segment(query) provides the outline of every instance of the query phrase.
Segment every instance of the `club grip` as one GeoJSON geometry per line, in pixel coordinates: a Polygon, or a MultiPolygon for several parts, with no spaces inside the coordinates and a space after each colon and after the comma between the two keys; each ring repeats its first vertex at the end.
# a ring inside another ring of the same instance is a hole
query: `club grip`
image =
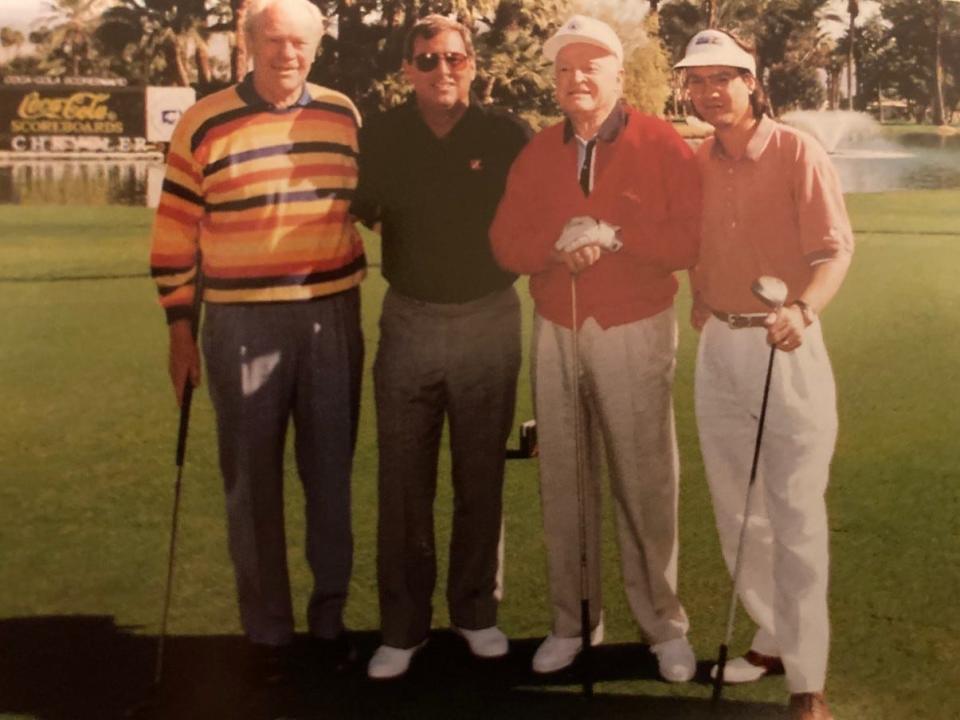
{"type": "Polygon", "coordinates": [[[190,412],[194,387],[188,377],[185,384],[180,409],[179,425],[178,432],[176,450],[176,467],[182,467],[184,462],[189,422],[190,412]]]}
{"type": "MultiPolygon", "coordinates": [[[[194,387],[188,374],[185,380],[181,403],[175,460],[178,468],[183,466],[185,457],[187,436],[189,425],[190,412],[194,387]]],[[[200,270],[202,266],[202,257],[198,250],[196,257],[196,263],[197,273],[195,281],[193,301],[191,307],[190,327],[192,339],[196,345],[199,332],[203,292],[203,276],[200,270]]]]}

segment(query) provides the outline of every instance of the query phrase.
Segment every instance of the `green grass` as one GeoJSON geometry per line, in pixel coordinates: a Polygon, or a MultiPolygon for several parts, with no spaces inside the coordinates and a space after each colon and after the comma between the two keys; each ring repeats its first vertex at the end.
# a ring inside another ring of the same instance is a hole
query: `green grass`
{"type": "MultiPolygon", "coordinates": [[[[150,212],[142,209],[30,208],[0,207],[0,301],[4,307],[0,356],[5,411],[0,416],[0,456],[4,458],[0,495],[0,619],[104,614],[144,635],[157,633],[173,477],[173,441],[177,419],[165,372],[165,329],[145,268],[150,212]]],[[[837,720],[940,719],[959,717],[960,658],[960,503],[957,389],[960,385],[960,290],[954,276],[960,263],[960,191],[927,191],[849,197],[859,247],[848,281],[823,321],[839,386],[841,428],[829,498],[833,555],[831,601],[834,639],[828,688],[837,720]]],[[[216,465],[212,411],[205,393],[199,393],[191,427],[171,631],[176,636],[237,634],[239,629],[224,535],[222,491],[216,465]]],[[[682,463],[680,584],[698,657],[711,658],[721,637],[730,583],[721,565],[692,416],[693,332],[682,322],[676,397],[682,463]]],[[[549,624],[535,463],[509,462],[505,496],[507,530],[506,593],[500,623],[513,639],[544,636],[549,624]]],[[[376,515],[374,412],[367,368],[354,482],[355,567],[346,619],[351,629],[377,629],[374,535],[376,515]]],[[[704,685],[669,686],[649,679],[601,682],[590,717],[635,717],[629,698],[674,696],[700,702],[709,695],[704,685]]],[[[605,549],[605,605],[608,642],[634,642],[638,634],[624,600],[609,523],[605,549]]],[[[502,700],[495,717],[572,717],[562,687],[532,689],[533,698],[502,700]]],[[[288,521],[293,582],[301,615],[308,584],[303,558],[301,504],[293,472],[288,483],[288,521]]],[[[451,499],[445,458],[436,510],[441,572],[435,603],[435,627],[447,626],[443,587],[451,499]]],[[[376,350],[378,308],[385,286],[375,267],[362,288],[368,367],[376,350]]],[[[746,702],[783,703],[786,691],[780,678],[726,691],[727,697],[746,702]]],[[[465,671],[449,692],[461,694],[465,717],[484,716],[465,671]]],[[[517,420],[531,417],[527,367],[521,375],[517,420]]],[[[410,716],[444,716],[438,706],[423,698],[406,707],[410,716]]],[[[744,649],[751,631],[741,614],[734,650],[744,649]]],[[[678,299],[680,318],[689,310],[685,288],[678,299]]],[[[6,706],[0,689],[0,711],[23,712],[23,707],[6,706]]],[[[378,259],[376,240],[370,238],[370,256],[378,259]]],[[[529,332],[530,304],[526,299],[525,332],[529,332]]]]}
{"type": "MultiPolygon", "coordinates": [[[[883,134],[888,136],[907,135],[938,135],[944,133],[943,126],[928,124],[922,124],[906,121],[886,121],[881,125],[883,134]]],[[[960,126],[954,125],[947,126],[954,132],[960,131],[960,126]]]]}

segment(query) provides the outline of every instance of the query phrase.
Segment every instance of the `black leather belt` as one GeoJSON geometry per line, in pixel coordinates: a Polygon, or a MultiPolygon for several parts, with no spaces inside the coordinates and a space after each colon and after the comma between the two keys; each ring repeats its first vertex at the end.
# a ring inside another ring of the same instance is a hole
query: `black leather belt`
{"type": "Polygon", "coordinates": [[[730,314],[720,311],[713,310],[713,315],[733,329],[753,327],[764,327],[766,319],[770,313],[760,313],[730,314]]]}

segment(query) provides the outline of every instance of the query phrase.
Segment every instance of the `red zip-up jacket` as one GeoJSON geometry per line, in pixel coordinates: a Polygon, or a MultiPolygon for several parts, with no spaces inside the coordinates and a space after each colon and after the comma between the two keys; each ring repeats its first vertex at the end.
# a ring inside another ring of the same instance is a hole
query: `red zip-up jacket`
{"type": "Polygon", "coordinates": [[[490,233],[492,248],[498,263],[511,272],[531,275],[530,290],[540,316],[566,327],[572,327],[570,274],[565,265],[552,259],[554,245],[567,222],[575,216],[589,216],[619,227],[622,250],[604,253],[598,262],[577,275],[578,317],[581,323],[591,315],[604,328],[651,317],[671,306],[679,284],[672,273],[695,265],[699,246],[701,191],[698,170],[692,151],[670,124],[624,105],[623,121],[614,132],[601,132],[594,156],[594,183],[590,196],[585,196],[578,181],[576,144],[567,122],[549,127],[536,135],[514,162],[490,233]]]}

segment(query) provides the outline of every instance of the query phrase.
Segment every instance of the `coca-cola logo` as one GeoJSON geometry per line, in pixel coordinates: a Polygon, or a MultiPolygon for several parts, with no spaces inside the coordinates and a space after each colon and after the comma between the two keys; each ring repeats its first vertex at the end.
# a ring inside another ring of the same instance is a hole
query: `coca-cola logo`
{"type": "Polygon", "coordinates": [[[117,114],[109,109],[107,102],[110,97],[110,93],[77,92],[67,97],[44,97],[36,90],[24,96],[19,105],[17,113],[20,118],[27,120],[41,119],[58,120],[88,120],[97,121],[117,119],[117,114]]]}

